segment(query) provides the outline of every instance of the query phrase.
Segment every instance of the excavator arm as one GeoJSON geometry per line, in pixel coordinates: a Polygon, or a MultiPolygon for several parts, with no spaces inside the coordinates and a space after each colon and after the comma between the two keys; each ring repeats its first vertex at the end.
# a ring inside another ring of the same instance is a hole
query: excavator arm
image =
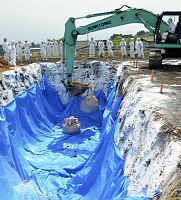
{"type": "MultiPolygon", "coordinates": [[[[154,34],[157,22],[158,16],[151,12],[143,9],[132,8],[127,6],[123,6],[121,8],[110,12],[91,14],[84,17],[76,18],[69,18],[65,25],[65,29],[63,41],[63,56],[62,61],[64,65],[65,63],[67,70],[67,81],[70,82],[72,81],[72,77],[74,60],[76,48],[77,35],[83,35],[89,33],[106,29],[123,25],[134,23],[140,23],[144,25],[152,34],[154,34]],[[84,26],[81,26],[76,28],[75,23],[76,19],[89,18],[104,16],[107,16],[105,15],[109,15],[109,16],[105,18],[84,26]],[[123,7],[127,7],[129,9],[123,10],[122,10],[123,7]]],[[[160,26],[160,30],[164,32],[168,30],[168,25],[163,20],[160,26]]]]}

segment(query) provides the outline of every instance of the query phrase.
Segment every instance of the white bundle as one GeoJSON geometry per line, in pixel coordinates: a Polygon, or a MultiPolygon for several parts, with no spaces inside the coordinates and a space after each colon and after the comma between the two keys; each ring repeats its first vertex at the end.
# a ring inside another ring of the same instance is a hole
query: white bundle
{"type": "Polygon", "coordinates": [[[80,107],[81,110],[86,113],[89,113],[97,111],[98,107],[98,101],[96,97],[90,94],[85,97],[84,98],[81,102],[80,107]]]}
{"type": "Polygon", "coordinates": [[[65,117],[64,122],[62,126],[63,128],[63,132],[66,133],[71,134],[80,132],[80,124],[78,120],[78,119],[73,116],[72,116],[68,118],[66,118],[65,117]]]}

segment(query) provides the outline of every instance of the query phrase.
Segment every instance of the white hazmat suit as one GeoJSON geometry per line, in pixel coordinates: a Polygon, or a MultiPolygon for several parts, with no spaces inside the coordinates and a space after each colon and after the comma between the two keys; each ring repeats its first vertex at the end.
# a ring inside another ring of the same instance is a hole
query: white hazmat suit
{"type": "Polygon", "coordinates": [[[59,44],[60,51],[60,55],[62,58],[63,52],[63,42],[61,40],[59,44]]]}
{"type": "Polygon", "coordinates": [[[102,56],[104,56],[104,48],[105,46],[103,41],[99,41],[98,43],[99,53],[98,52],[99,57],[102,56]]]}
{"type": "Polygon", "coordinates": [[[127,55],[126,51],[126,47],[127,45],[125,40],[124,37],[120,43],[120,49],[122,57],[127,55]]]}
{"type": "Polygon", "coordinates": [[[167,39],[169,32],[171,34],[175,33],[176,27],[174,23],[173,22],[172,18],[171,17],[168,19],[168,23],[169,27],[168,31],[163,33],[162,36],[162,42],[165,42],[167,39]]]}
{"type": "Polygon", "coordinates": [[[47,58],[51,58],[52,56],[52,45],[50,41],[48,41],[46,49],[47,51],[47,58]]]}
{"type": "Polygon", "coordinates": [[[93,39],[92,37],[90,42],[89,40],[89,58],[94,58],[95,56],[95,51],[96,43],[93,39]]]}
{"type": "Polygon", "coordinates": [[[58,58],[58,44],[56,40],[54,40],[52,44],[52,53],[54,58],[58,58]]]}
{"type": "Polygon", "coordinates": [[[47,59],[46,56],[46,44],[42,41],[40,45],[40,51],[41,57],[43,60],[47,59]]]}
{"type": "Polygon", "coordinates": [[[129,44],[130,48],[130,58],[134,58],[135,56],[135,48],[134,39],[132,37],[131,40],[129,44]]]}
{"type": "Polygon", "coordinates": [[[176,26],[175,25],[173,22],[172,18],[169,18],[168,21],[169,27],[169,31],[168,29],[169,33],[175,33],[176,26]]]}
{"type": "Polygon", "coordinates": [[[21,42],[18,42],[18,44],[16,46],[17,60],[20,62],[22,62],[22,52],[23,44],[22,46],[21,42]]]}
{"type": "Polygon", "coordinates": [[[113,57],[113,49],[112,51],[113,46],[113,42],[109,39],[107,42],[108,54],[109,57],[113,57]]]}
{"type": "Polygon", "coordinates": [[[9,64],[14,67],[16,66],[16,51],[15,42],[13,41],[11,41],[10,46],[10,60],[9,64]]]}
{"type": "Polygon", "coordinates": [[[9,61],[9,47],[8,43],[6,39],[5,38],[3,44],[2,42],[2,46],[4,53],[4,61],[7,62],[9,61]]]}
{"type": "Polygon", "coordinates": [[[25,61],[29,61],[30,59],[30,46],[31,46],[29,42],[25,41],[24,46],[24,47],[25,61]]]}
{"type": "Polygon", "coordinates": [[[136,44],[136,51],[139,59],[140,58],[144,58],[143,46],[143,42],[139,39],[141,38],[138,38],[136,44]]]}

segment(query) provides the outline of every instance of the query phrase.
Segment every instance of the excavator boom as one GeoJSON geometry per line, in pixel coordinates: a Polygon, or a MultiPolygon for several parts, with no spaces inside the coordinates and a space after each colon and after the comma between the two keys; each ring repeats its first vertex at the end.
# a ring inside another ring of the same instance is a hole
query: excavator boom
{"type": "MultiPolygon", "coordinates": [[[[72,77],[74,60],[76,48],[77,36],[79,35],[83,35],[89,33],[106,29],[123,25],[134,23],[140,23],[144,25],[152,34],[154,34],[155,28],[157,21],[158,15],[155,14],[149,11],[142,9],[132,8],[128,6],[122,6],[120,9],[117,9],[113,11],[102,13],[91,14],[84,17],[76,18],[72,18],[74,17],[69,18],[65,25],[65,29],[63,41],[63,54],[62,63],[66,65],[67,71],[67,82],[72,81],[72,77]],[[109,15],[109,16],[105,18],[89,24],[84,26],[77,27],[75,26],[75,22],[77,19],[88,18],[98,17],[103,16],[107,16],[105,15],[109,15]],[[122,10],[123,7],[127,7],[129,9],[123,10],[122,10]]],[[[163,21],[162,21],[160,26],[160,30],[164,32],[168,30],[168,24],[163,21]]]]}
{"type": "MultiPolygon", "coordinates": [[[[74,17],[69,18],[65,25],[65,31],[63,41],[63,56],[62,61],[64,65],[65,63],[67,70],[67,81],[71,81],[72,80],[72,76],[74,60],[76,48],[77,36],[79,35],[83,35],[89,33],[106,29],[110,28],[127,24],[136,23],[140,23],[144,25],[153,35],[154,33],[156,24],[158,16],[158,15],[155,14],[149,11],[143,9],[131,8],[127,6],[125,7],[129,8],[125,10],[122,10],[123,6],[119,9],[117,9],[113,11],[102,13],[91,14],[84,17],[76,18],[72,18],[74,17]],[[105,15],[109,15],[109,16],[105,18],[84,26],[77,27],[75,26],[75,22],[77,19],[88,18],[98,17],[103,16],[107,16],[105,15]]],[[[164,32],[168,29],[168,25],[163,21],[160,26],[160,30],[164,32]]]]}

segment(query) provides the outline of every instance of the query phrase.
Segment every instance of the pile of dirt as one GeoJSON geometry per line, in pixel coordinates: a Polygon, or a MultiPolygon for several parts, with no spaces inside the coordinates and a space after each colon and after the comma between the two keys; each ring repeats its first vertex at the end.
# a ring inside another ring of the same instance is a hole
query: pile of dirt
{"type": "Polygon", "coordinates": [[[1,57],[0,59],[0,72],[1,72],[5,71],[9,69],[8,63],[6,63],[1,57]]]}

